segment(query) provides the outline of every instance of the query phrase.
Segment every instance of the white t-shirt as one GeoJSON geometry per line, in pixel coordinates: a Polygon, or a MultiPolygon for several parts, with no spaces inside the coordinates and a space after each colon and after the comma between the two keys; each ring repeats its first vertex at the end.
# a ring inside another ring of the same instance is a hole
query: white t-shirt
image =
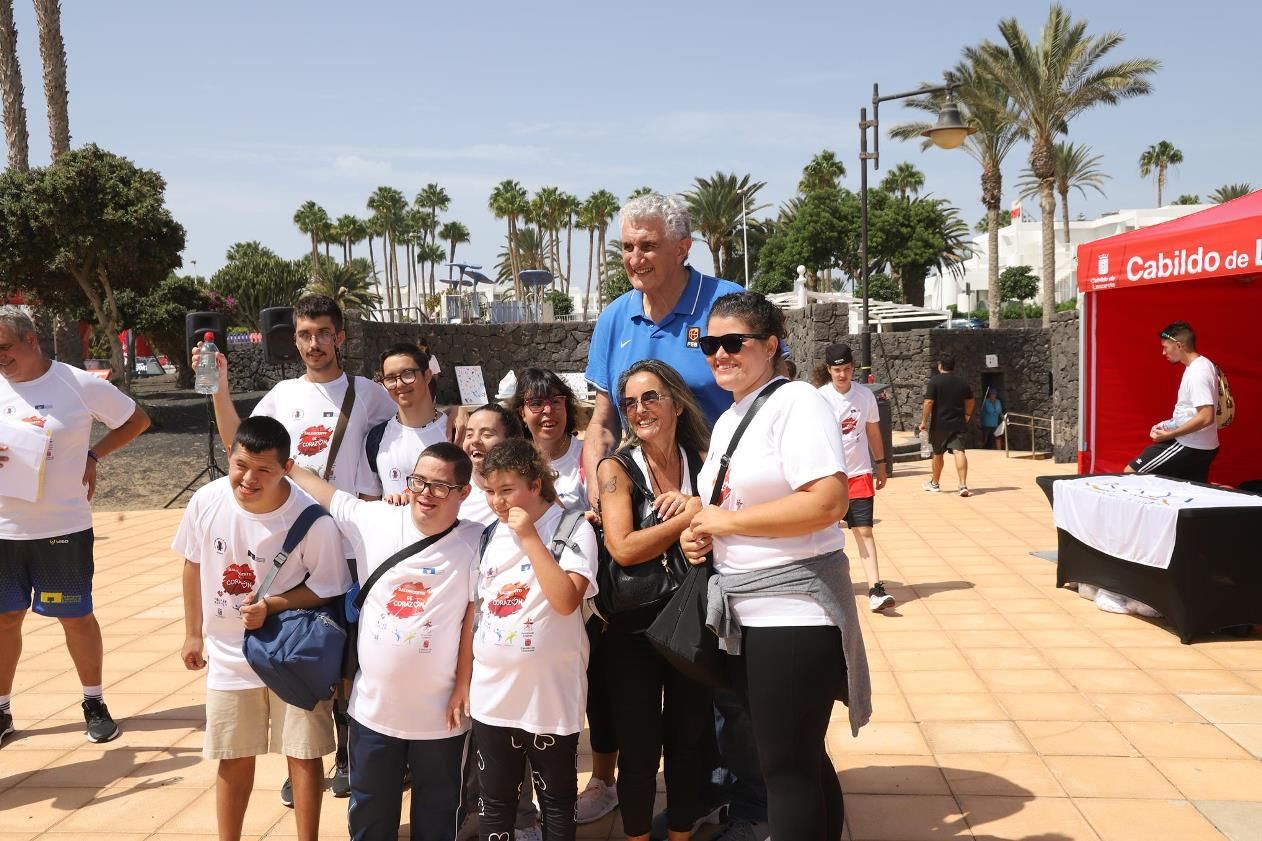
{"type": "MultiPolygon", "coordinates": [[[[345,373],[328,383],[314,383],[303,377],[280,381],[259,402],[251,414],[270,416],[280,421],[290,434],[292,454],[298,467],[311,469],[324,476],[328,452],[336,427],[347,386],[347,378],[345,373]]],[[[365,458],[364,441],[368,431],[375,425],[392,417],[398,409],[384,387],[358,375],[355,379],[355,401],[333,469],[327,480],[337,488],[353,493],[373,494],[376,488],[360,486],[360,467],[365,458]]]]}
{"type": "MultiPolygon", "coordinates": [[[[291,482],[289,497],[277,510],[264,514],[251,514],[237,503],[227,476],[204,485],[191,497],[172,544],[172,549],[200,567],[203,625],[209,662],[207,688],[222,690],[250,689],[265,685],[247,663],[242,652],[244,629],[239,608],[265,577],[298,515],[315,501],[291,482]]],[[[324,598],[339,596],[349,588],[351,579],[341,547],[341,538],[332,519],[321,516],[283,564],[268,594],[281,594],[304,582],[315,595],[324,598]]]]}
{"type": "Polygon", "coordinates": [[[489,504],[486,491],[478,486],[476,479],[471,481],[470,494],[461,505],[459,516],[460,520],[466,520],[480,523],[485,526],[496,520],[497,516],[489,504]]]}
{"type": "MultiPolygon", "coordinates": [[[[355,678],[349,702],[349,715],[372,730],[400,739],[437,739],[457,735],[468,729],[468,721],[457,730],[447,729],[446,708],[454,688],[462,625],[468,605],[475,600],[477,581],[477,554],[482,525],[461,521],[447,536],[387,571],[368,594],[360,615],[358,641],[359,671],[355,678]]],[[[334,495],[330,513],[355,547],[359,580],[365,583],[373,571],[397,551],[426,537],[417,529],[409,506],[393,506],[383,502],[365,502],[341,490],[334,495]]]]}
{"type": "Polygon", "coordinates": [[[873,473],[873,468],[867,435],[867,424],[879,423],[879,409],[874,393],[864,385],[853,383],[846,393],[840,393],[832,383],[827,383],[817,389],[833,409],[841,437],[847,477],[852,477],[873,473]]]}
{"type": "Polygon", "coordinates": [[[376,464],[377,470],[373,471],[366,452],[360,468],[363,475],[357,484],[360,488],[371,487],[376,491],[360,491],[367,495],[378,496],[401,493],[407,489],[407,476],[412,473],[421,453],[430,445],[448,440],[448,422],[446,414],[440,414],[433,422],[421,427],[409,427],[402,424],[396,415],[387,421],[377,454],[376,464]]]}
{"type": "Polygon", "coordinates": [[[14,384],[0,376],[0,416],[15,422],[24,422],[52,432],[39,500],[34,503],[12,497],[0,497],[0,538],[26,540],[72,534],[92,527],[91,509],[83,482],[93,418],[114,429],[125,423],[135,411],[135,401],[108,382],[64,363],[53,361],[48,371],[34,380],[14,384]]]}
{"type": "MultiPolygon", "coordinates": [[[[735,510],[783,498],[809,482],[846,471],[839,430],[830,404],[808,383],[797,381],[781,386],[761,408],[744,433],[732,457],[720,499],[721,508],[735,510]]],[[[744,573],[774,568],[844,548],[845,540],[838,523],[798,537],[772,538],[735,535],[714,538],[715,569],[721,574],[744,573]]],[[[738,623],[749,626],[820,625],[833,624],[816,601],[804,596],[751,596],[731,599],[738,623]]],[[[715,424],[706,461],[697,477],[701,499],[709,503],[722,455],[726,453],[732,435],[757,396],[757,390],[727,410],[715,424]]]]}
{"type": "MultiPolygon", "coordinates": [[[[471,706],[474,719],[492,725],[517,728],[536,734],[568,735],[579,732],[583,725],[587,691],[586,670],[589,648],[581,609],[564,616],[555,612],[547,601],[530,562],[512,530],[501,522],[492,536],[480,565],[479,585],[480,615],[474,646],[475,659],[471,692],[471,706]]],[[[580,520],[559,562],[563,570],[580,574],[590,582],[584,598],[596,595],[597,541],[592,527],[580,520]]],[[[535,522],[536,531],[548,547],[564,512],[555,504],[535,522]]]]}
{"type": "MultiPolygon", "coordinates": [[[[648,490],[653,490],[650,472],[642,447],[636,446],[628,452],[644,478],[645,486],[648,490]]],[[[685,495],[694,495],[691,482],[688,458],[682,447],[678,447],[682,467],[680,492],[685,495]]]]}
{"type": "Polygon", "coordinates": [[[438,376],[441,372],[441,367],[435,355],[431,353],[429,357],[429,363],[428,367],[430,372],[435,376],[438,376]]]}
{"type": "Polygon", "coordinates": [[[576,437],[572,437],[567,452],[551,462],[552,469],[558,473],[555,484],[560,505],[567,510],[589,510],[590,504],[586,489],[582,466],[583,442],[576,437]]]}
{"type": "MultiPolygon", "coordinates": [[[[1178,391],[1177,401],[1174,408],[1173,418],[1179,426],[1194,417],[1199,406],[1217,407],[1218,398],[1217,367],[1204,356],[1200,356],[1185,367],[1178,391]]],[[[1175,440],[1188,447],[1203,450],[1212,450],[1220,447],[1216,422],[1205,428],[1179,436],[1175,440]]]]}

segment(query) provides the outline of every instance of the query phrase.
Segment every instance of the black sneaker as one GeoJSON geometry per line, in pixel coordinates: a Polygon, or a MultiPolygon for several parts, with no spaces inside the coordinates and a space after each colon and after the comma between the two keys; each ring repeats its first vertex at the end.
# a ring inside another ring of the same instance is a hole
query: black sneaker
{"type": "Polygon", "coordinates": [[[334,774],[331,783],[331,791],[334,797],[339,798],[345,798],[350,796],[351,791],[349,779],[349,774],[348,763],[335,763],[334,774]]]}
{"type": "Polygon", "coordinates": [[[287,777],[280,790],[280,800],[283,805],[289,808],[294,808],[292,781],[287,777]]]}
{"type": "Polygon", "coordinates": [[[82,707],[87,727],[87,737],[89,741],[96,743],[103,743],[111,741],[120,735],[120,731],[115,721],[110,715],[106,704],[101,700],[83,700],[82,707]]]}
{"type": "Polygon", "coordinates": [[[869,591],[869,599],[870,609],[874,612],[878,612],[885,609],[894,607],[896,603],[895,599],[886,592],[882,582],[877,582],[869,591]]]}
{"type": "Polygon", "coordinates": [[[13,724],[13,718],[10,712],[0,713],[0,745],[2,745],[5,738],[15,732],[13,724]]]}

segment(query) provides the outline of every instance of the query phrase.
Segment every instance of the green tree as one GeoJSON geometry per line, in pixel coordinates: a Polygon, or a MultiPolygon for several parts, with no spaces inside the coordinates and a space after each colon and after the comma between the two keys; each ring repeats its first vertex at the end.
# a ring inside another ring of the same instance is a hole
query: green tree
{"type": "Polygon", "coordinates": [[[1042,232],[1043,323],[1048,327],[1055,310],[1054,196],[1056,169],[1055,137],[1067,131],[1070,122],[1081,113],[1099,105],[1113,105],[1124,99],[1147,94],[1152,90],[1149,78],[1161,66],[1157,60],[1144,58],[1124,60],[1112,65],[1103,65],[1104,58],[1125,40],[1121,32],[1089,37],[1085,20],[1074,21],[1062,4],[1052,4],[1039,41],[1034,44],[1015,18],[1006,18],[998,25],[1003,44],[988,42],[966,50],[966,58],[1008,91],[1031,143],[1029,165],[1039,182],[1042,232]]]}
{"type": "Polygon", "coordinates": [[[777,224],[761,248],[758,262],[760,280],[755,289],[771,291],[787,291],[792,289],[799,265],[807,266],[808,278],[823,276],[828,269],[841,264],[850,245],[857,242],[858,218],[858,203],[852,193],[842,190],[818,190],[808,194],[801,202],[791,220],[777,224]],[[846,207],[848,200],[852,207],[846,207]]]}
{"type": "Polygon", "coordinates": [[[815,154],[803,170],[798,186],[798,192],[804,196],[819,190],[833,190],[837,188],[841,179],[846,175],[845,167],[832,150],[825,149],[815,154]]]}
{"type": "Polygon", "coordinates": [[[157,171],[141,169],[129,160],[90,144],[62,155],[50,166],[23,172],[9,170],[0,176],[0,278],[9,291],[23,291],[54,306],[81,306],[86,300],[100,328],[108,332],[114,370],[123,371],[125,384],[129,381],[118,336],[122,325],[115,292],[124,288],[148,290],[181,264],[180,254],[185,244],[185,232],[165,207],[165,181],[157,171]]]}
{"type": "Polygon", "coordinates": [[[301,295],[311,276],[308,260],[285,260],[257,241],[233,244],[227,251],[225,265],[210,278],[211,288],[236,300],[238,322],[252,330],[259,330],[258,316],[262,309],[277,306],[292,306],[301,295]]]}
{"type": "Polygon", "coordinates": [[[999,280],[1000,293],[1004,301],[1025,301],[1037,297],[1039,289],[1039,278],[1033,273],[1033,267],[1026,265],[1008,267],[1001,274],[999,280]]]}
{"type": "Polygon", "coordinates": [[[570,295],[558,289],[550,289],[544,295],[544,300],[552,305],[553,313],[554,317],[559,319],[570,316],[574,310],[574,306],[573,301],[570,295]]]}
{"type": "Polygon", "coordinates": [[[935,269],[943,273],[959,274],[961,262],[969,256],[970,243],[968,226],[960,217],[957,209],[944,200],[927,197],[921,197],[911,201],[898,200],[888,201],[873,214],[870,233],[873,253],[893,270],[891,274],[898,277],[902,292],[902,302],[920,306],[924,306],[924,283],[929,271],[935,269]]]}
{"type": "Polygon", "coordinates": [[[740,228],[743,212],[748,217],[767,206],[756,204],[756,195],[765,186],[765,182],[751,181],[751,175],[738,176],[734,173],[717,172],[711,178],[696,177],[693,189],[684,194],[692,218],[693,228],[710,250],[715,274],[722,277],[732,272],[725,258],[730,255],[734,237],[740,228]]]}
{"type": "Polygon", "coordinates": [[[305,293],[324,295],[334,300],[344,312],[360,312],[366,314],[373,312],[380,304],[381,298],[374,290],[369,262],[361,258],[348,264],[338,264],[331,260],[323,261],[305,289],[305,293]]]}
{"type": "Polygon", "coordinates": [[[1182,151],[1176,148],[1169,141],[1164,140],[1152,145],[1141,154],[1138,164],[1141,177],[1148,177],[1155,174],[1157,194],[1157,207],[1164,206],[1163,198],[1168,168],[1182,163],[1184,159],[1182,151]]]}
{"type": "Polygon", "coordinates": [[[1215,204],[1221,204],[1244,196],[1254,191],[1254,189],[1251,184],[1245,182],[1222,185],[1210,194],[1209,201],[1215,204]]]}
{"type": "Polygon", "coordinates": [[[325,238],[332,225],[329,215],[322,207],[312,200],[307,200],[294,214],[293,221],[297,228],[303,233],[309,236],[311,244],[311,271],[314,273],[318,267],[319,257],[319,245],[325,238]]]}
{"type": "Polygon", "coordinates": [[[902,291],[897,283],[887,273],[877,272],[869,276],[869,298],[873,300],[891,302],[899,302],[902,297],[902,291]]]}
{"type": "Polygon", "coordinates": [[[562,193],[559,200],[559,207],[566,229],[566,262],[565,271],[563,275],[563,290],[568,297],[570,293],[572,276],[572,238],[577,218],[582,208],[582,203],[577,196],[569,193],[562,193]]]}
{"type": "Polygon", "coordinates": [[[367,200],[367,208],[372,212],[382,238],[383,262],[383,269],[385,273],[387,307],[392,309],[402,307],[402,288],[399,282],[397,244],[396,235],[405,224],[408,205],[405,196],[398,189],[386,186],[379,186],[367,200]]]}
{"type": "MultiPolygon", "coordinates": [[[[470,243],[470,233],[468,227],[457,221],[448,221],[438,232],[438,236],[449,244],[448,264],[454,263],[458,245],[470,243]]],[[[449,279],[452,279],[454,268],[449,265],[449,279]]]]}
{"type": "MultiPolygon", "coordinates": [[[[426,208],[430,213],[428,223],[425,228],[428,242],[435,243],[437,238],[437,231],[440,223],[439,214],[447,212],[450,206],[451,199],[446,189],[436,183],[429,183],[416,195],[414,204],[419,208],[426,208]]],[[[436,282],[435,275],[435,262],[430,262],[429,285],[430,293],[434,295],[436,282]]]]}
{"type": "Polygon", "coordinates": [[[1193,194],[1182,194],[1171,203],[1174,205],[1194,205],[1202,203],[1199,195],[1193,194]]]}
{"type": "Polygon", "coordinates": [[[908,162],[901,162],[894,165],[882,180],[880,186],[884,191],[897,195],[900,199],[907,200],[910,196],[918,194],[923,188],[925,184],[925,177],[914,165],[908,162]]]}
{"type": "MultiPolygon", "coordinates": [[[[1087,194],[1085,188],[1090,187],[1104,197],[1103,183],[1111,178],[1098,167],[1103,156],[1092,155],[1090,146],[1059,142],[1055,146],[1056,157],[1055,191],[1060,197],[1064,243],[1070,244],[1070,230],[1069,191],[1076,188],[1085,199],[1087,194]]],[[[1040,184],[1028,167],[1018,183],[1019,196],[1022,200],[1039,196],[1040,184]]]]}
{"type": "MultiPolygon", "coordinates": [[[[990,224],[989,213],[979,219],[974,227],[974,231],[980,234],[989,232],[990,224]]],[[[999,212],[997,220],[997,230],[1000,230],[1011,225],[1011,216],[999,212]]]]}
{"type": "MultiPolygon", "coordinates": [[[[200,278],[171,273],[154,287],[142,293],[129,289],[119,290],[116,296],[124,325],[139,331],[156,351],[166,356],[177,369],[177,386],[187,389],[192,387],[194,373],[185,344],[184,322],[187,312],[217,309],[209,288],[200,278]]],[[[228,298],[229,305],[236,302],[228,298]]]]}
{"type": "Polygon", "coordinates": [[[621,259],[622,247],[621,242],[616,239],[610,241],[602,262],[605,266],[599,292],[602,302],[610,303],[633,288],[621,259]]]}
{"type": "MultiPolygon", "coordinates": [[[[595,234],[596,244],[594,249],[589,249],[589,273],[584,297],[583,318],[587,319],[592,281],[590,253],[595,254],[597,264],[596,273],[601,278],[598,293],[600,297],[599,305],[614,299],[607,294],[614,287],[620,288],[620,284],[610,285],[610,272],[606,242],[607,229],[614,215],[618,212],[620,205],[617,197],[609,191],[601,189],[592,193],[585,202],[580,213],[590,226],[589,230],[595,234]]],[[[622,269],[621,250],[619,246],[618,255],[613,259],[617,269],[622,269]]],[[[631,288],[627,279],[627,289],[631,288]]],[[[622,274],[625,281],[625,270],[622,274]]]]}
{"type": "Polygon", "coordinates": [[[17,32],[13,16],[13,0],[0,0],[0,98],[3,102],[3,120],[8,156],[8,168],[17,171],[26,171],[29,167],[29,138],[24,100],[24,90],[17,50],[17,32]]]}
{"type": "Polygon", "coordinates": [[[647,186],[641,186],[631,191],[631,192],[628,196],[628,201],[645,195],[649,195],[655,192],[654,188],[647,186]]]}
{"type": "Polygon", "coordinates": [[[528,193],[516,180],[505,180],[496,185],[489,199],[488,206],[497,219],[505,219],[507,223],[508,245],[507,249],[515,295],[519,301],[522,297],[522,292],[519,275],[522,267],[518,263],[517,228],[518,220],[527,214],[529,207],[528,193]]]}

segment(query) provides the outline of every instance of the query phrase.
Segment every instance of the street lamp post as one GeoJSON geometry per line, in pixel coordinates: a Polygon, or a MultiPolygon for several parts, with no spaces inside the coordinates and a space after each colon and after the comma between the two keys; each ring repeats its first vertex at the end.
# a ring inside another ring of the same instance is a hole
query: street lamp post
{"type": "Polygon", "coordinates": [[[923,87],[917,90],[889,95],[880,96],[878,85],[873,83],[872,119],[868,120],[866,106],[860,108],[860,186],[861,208],[860,276],[862,287],[862,330],[861,337],[862,381],[868,381],[872,365],[869,311],[869,240],[867,162],[871,159],[874,171],[879,169],[879,106],[880,102],[945,93],[946,99],[939,113],[937,124],[921,133],[940,149],[957,149],[976,129],[964,124],[952,94],[953,85],[923,87]],[[868,128],[874,129],[872,149],[868,149],[868,128]]]}

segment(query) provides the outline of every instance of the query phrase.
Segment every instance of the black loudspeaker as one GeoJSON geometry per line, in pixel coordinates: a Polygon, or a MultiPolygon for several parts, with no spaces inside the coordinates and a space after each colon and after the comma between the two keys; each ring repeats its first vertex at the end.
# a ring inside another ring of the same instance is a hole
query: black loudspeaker
{"type": "Polygon", "coordinates": [[[265,355],[268,361],[273,364],[281,364],[295,361],[299,358],[295,342],[294,311],[292,307],[272,307],[260,310],[259,321],[265,355]]]}
{"type": "Polygon", "coordinates": [[[213,340],[220,352],[227,354],[227,316],[220,312],[188,312],[185,318],[186,347],[190,358],[193,348],[197,343],[203,341],[205,332],[211,332],[214,336],[213,340]]]}

